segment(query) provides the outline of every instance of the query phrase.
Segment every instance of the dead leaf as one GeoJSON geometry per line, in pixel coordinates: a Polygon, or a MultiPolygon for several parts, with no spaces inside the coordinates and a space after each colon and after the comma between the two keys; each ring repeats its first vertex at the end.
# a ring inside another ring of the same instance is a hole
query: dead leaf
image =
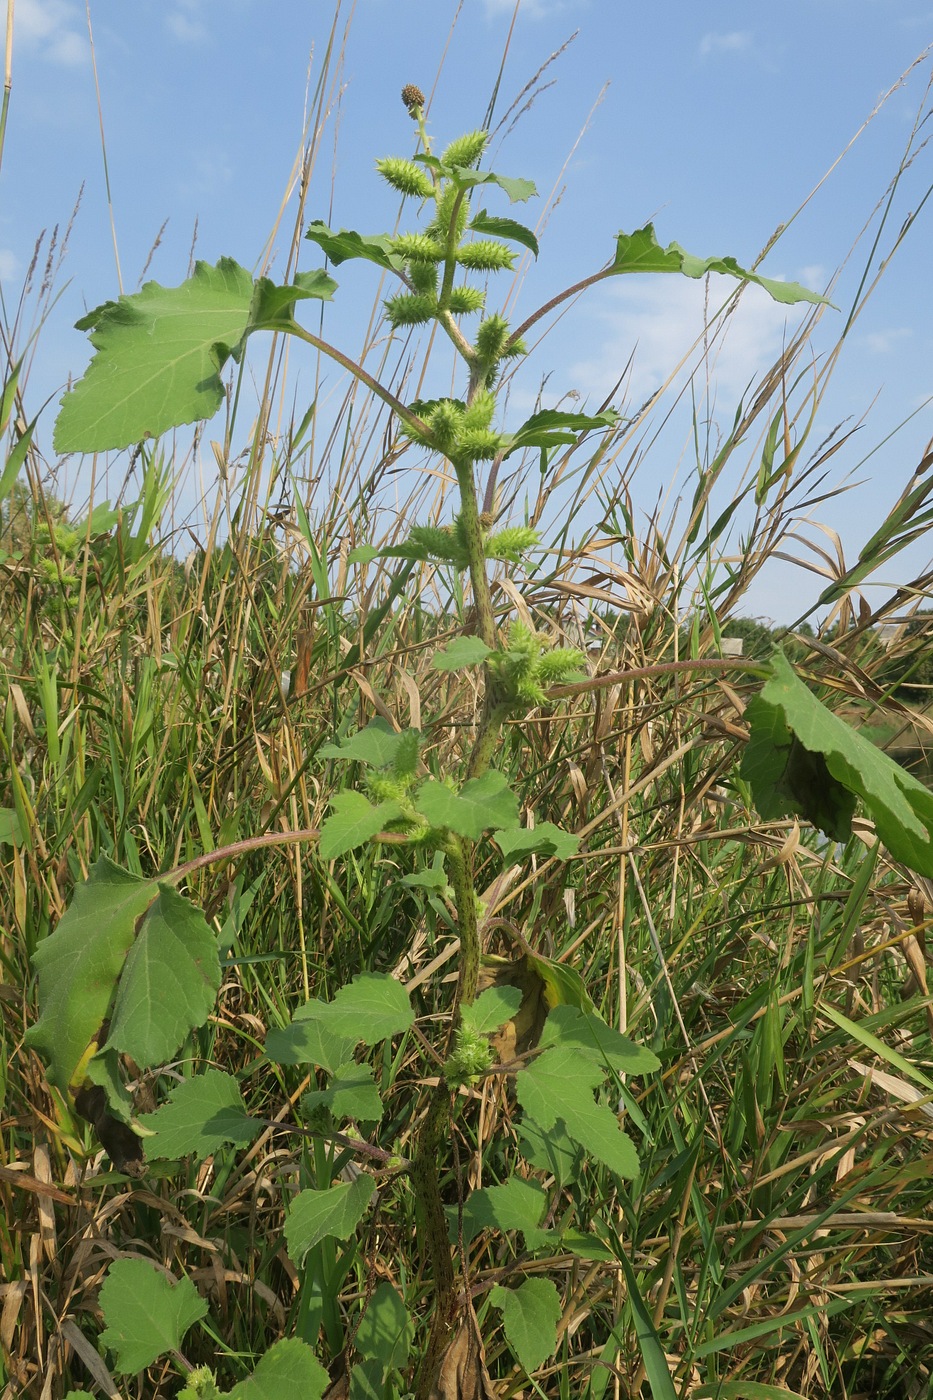
{"type": "Polygon", "coordinates": [[[455,1332],[441,1357],[436,1381],[430,1393],[430,1400],[499,1400],[485,1365],[485,1351],[472,1303],[468,1302],[463,1309],[455,1332]]]}

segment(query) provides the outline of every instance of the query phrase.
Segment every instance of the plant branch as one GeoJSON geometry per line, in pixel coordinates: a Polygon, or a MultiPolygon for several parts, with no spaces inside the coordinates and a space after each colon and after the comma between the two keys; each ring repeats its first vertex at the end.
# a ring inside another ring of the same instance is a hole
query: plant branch
{"type": "Polygon", "coordinates": [[[334,346],[296,324],[289,327],[289,331],[339,364],[387,405],[421,440],[430,442],[430,431],[426,424],[359,364],[334,346]]]}
{"type": "Polygon", "coordinates": [[[585,278],[559,293],[531,314],[511,335],[506,343],[506,349],[510,348],[533,326],[542,318],[565,301],[613,274],[611,266],[585,278]]]}

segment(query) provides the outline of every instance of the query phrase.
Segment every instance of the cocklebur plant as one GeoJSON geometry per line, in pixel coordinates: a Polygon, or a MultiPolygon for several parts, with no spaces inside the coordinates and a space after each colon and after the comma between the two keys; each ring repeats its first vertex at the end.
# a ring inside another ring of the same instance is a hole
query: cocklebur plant
{"type": "MultiPolygon", "coordinates": [[[[284,1223],[287,1251],[304,1289],[295,1348],[325,1335],[330,1355],[356,1356],[350,1393],[451,1393],[451,1375],[469,1355],[477,1394],[486,1384],[472,1298],[485,1297],[519,1365],[532,1373],[555,1351],[561,1302],[551,1279],[525,1276],[517,1260],[485,1284],[466,1279],[462,1242],[485,1230],[524,1239],[524,1252],[599,1257],[600,1241],[573,1239],[563,1207],[555,1227],[540,1176],[548,1160],[543,1144],[591,1159],[619,1179],[637,1175],[639,1158],[615,1111],[623,1078],[653,1073],[659,1061],[603,1022],[577,974],[525,947],[521,980],[483,958],[477,864],[481,855],[507,869],[535,856],[566,861],[576,853],[579,838],[550,823],[522,824],[518,797],[494,763],[507,724],[513,734],[555,686],[573,682],[586,658],[515,618],[499,618],[492,601],[491,570],[505,567],[520,591],[522,563],[538,544],[534,529],[497,521],[480,508],[479,470],[494,475],[510,454],[531,449],[545,473],[556,450],[616,427],[618,414],[541,410],[512,432],[503,427],[497,390],[503,367],[526,353],[525,333],[561,300],[605,278],[638,272],[728,275],[757,283],[782,302],[821,300],[795,284],[769,281],[727,259],[696,259],[674,244],[661,249],[650,226],[618,237],[612,261],[515,327],[486,305],[490,279],[514,266],[520,249],[538,255],[536,235],[511,217],[474,207],[480,193],[522,203],[534,195],[532,182],[480,170],[488,133],[470,132],[434,155],[417,88],[402,94],[419,134],[418,154],[379,161],[378,174],[417,208],[417,230],[367,236],[312,221],[307,235],[335,267],[354,258],[373,262],[401,284],[384,302],[390,329],[437,326],[463,363],[463,397],[405,401],[295,318],[301,300],[331,300],[337,284],[323,268],[279,287],[223,258],[172,290],[152,284],[83,318],[97,353],[83,380],[64,398],[54,437],[59,451],[94,451],[129,445],[216,412],[224,394],[221,371],[260,329],[288,335],[333,359],[391,410],[398,435],[447,462],[459,495],[449,525],[419,524],[392,547],[359,546],[347,562],[364,564],[375,556],[439,564],[469,578],[472,627],[435,652],[435,670],[482,674],[482,707],[463,762],[441,769],[424,733],[380,719],[317,750],[316,761],[356,779],[335,792],[322,828],[249,838],[146,881],[129,874],[102,855],[53,934],[37,949],[40,1015],[29,1040],[45,1056],[62,1115],[90,1116],[117,1166],[139,1173],[150,1163],[247,1147],[266,1125],[246,1104],[236,1076],[205,1065],[173,1089],[155,1112],[138,1115],[123,1081],[127,1057],[144,1072],[166,1064],[211,1016],[222,974],[216,932],[175,886],[196,870],[274,843],[315,843],[320,861],[340,861],[371,842],[408,852],[408,886],[445,900],[454,909],[460,948],[446,1022],[431,1048],[415,1127],[403,1145],[378,1141],[386,1106],[368,1051],[411,1033],[416,1015],[403,985],[389,975],[361,972],[327,1001],[311,997],[264,1042],[267,1061],[316,1077],[299,1104],[294,1130],[331,1150],[315,1156],[315,1184],[294,1194],[284,1223]],[[336,1296],[360,1257],[357,1230],[393,1191],[412,1190],[420,1222],[409,1272],[422,1280],[420,1323],[390,1284],[379,1284],[344,1331],[336,1296]],[[518,1144],[496,1165],[505,1183],[468,1192],[452,1143],[485,1088],[504,1084],[522,1112],[518,1144]],[[547,1012],[501,1062],[496,1050],[532,995],[547,1012]],[[510,1176],[521,1144],[528,1164],[510,1176]]],[[[132,1372],[180,1346],[183,1332],[203,1315],[193,1290],[137,1270],[101,1298],[116,1370],[132,1372]]],[[[326,1378],[311,1356],[293,1348],[259,1362],[281,1387],[293,1362],[306,1395],[321,1394],[326,1378]]],[[[199,1374],[191,1392],[209,1394],[214,1379],[199,1374]]]]}

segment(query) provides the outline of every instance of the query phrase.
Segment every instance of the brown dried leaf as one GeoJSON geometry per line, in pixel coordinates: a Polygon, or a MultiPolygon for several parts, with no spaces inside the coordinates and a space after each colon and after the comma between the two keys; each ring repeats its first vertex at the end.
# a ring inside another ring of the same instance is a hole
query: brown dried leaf
{"type": "Polygon", "coordinates": [[[485,1351],[472,1303],[467,1303],[462,1312],[455,1332],[441,1357],[436,1381],[430,1393],[430,1400],[497,1400],[497,1395],[485,1365],[485,1351]]]}

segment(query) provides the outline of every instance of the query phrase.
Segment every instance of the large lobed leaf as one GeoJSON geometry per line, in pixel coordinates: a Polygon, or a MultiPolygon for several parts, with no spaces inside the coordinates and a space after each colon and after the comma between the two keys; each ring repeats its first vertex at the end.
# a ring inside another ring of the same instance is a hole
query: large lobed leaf
{"type": "Polygon", "coordinates": [[[776,652],[769,662],[771,676],[745,712],[752,732],[742,763],[742,775],[750,782],[755,803],[764,819],[799,814],[836,840],[846,840],[850,832],[856,796],[863,800],[881,838],[891,855],[924,876],[933,876],[933,793],[817,700],[780,652],[776,652]]]}
{"type": "Polygon", "coordinates": [[[289,1257],[299,1267],[307,1252],[325,1238],[348,1239],[365,1213],[375,1191],[375,1182],[371,1176],[362,1173],[351,1184],[339,1183],[322,1190],[310,1188],[302,1191],[297,1195],[286,1217],[284,1230],[289,1257]]]}
{"type": "Polygon", "coordinates": [[[101,1337],[102,1343],[114,1351],[116,1357],[115,1370],[124,1374],[135,1374],[145,1369],[164,1353],[179,1351],[183,1336],[194,1323],[207,1314],[208,1306],[189,1278],[170,1279],[153,1264],[141,1258],[117,1259],[111,1266],[100,1293],[100,1304],[107,1326],[101,1337]]]}
{"type": "Polygon", "coordinates": [[[278,1063],[293,1064],[309,1063],[318,1065],[333,1073],[344,1074],[357,1044],[362,1042],[369,1046],[410,1028],[414,1015],[407,992],[397,980],[385,974],[362,973],[340,989],[330,1003],[312,999],[299,1008],[288,1028],[269,1030],[266,1041],[267,1055],[278,1063]]]}
{"type": "Polygon", "coordinates": [[[158,1158],[173,1159],[193,1155],[201,1162],[225,1143],[244,1147],[257,1136],[262,1126],[261,1121],[249,1116],[236,1081],[231,1075],[216,1069],[209,1069],[178,1085],[168,1100],[153,1113],[141,1116],[139,1126],[150,1133],[146,1143],[146,1155],[151,1160],[158,1158]]]}
{"type": "Polygon", "coordinates": [[[603,1070],[583,1056],[573,1046],[556,1046],[546,1050],[516,1075],[516,1094],[519,1102],[541,1128],[550,1129],[561,1118],[569,1136],[617,1175],[630,1178],[638,1175],[639,1165],[636,1150],[609,1107],[594,1100],[593,1091],[605,1079],[603,1070]]]}
{"type": "Polygon", "coordinates": [[[557,1325],[562,1313],[561,1302],[555,1285],[550,1279],[528,1278],[515,1290],[496,1284],[489,1293],[490,1304],[502,1311],[504,1331],[511,1347],[526,1372],[531,1374],[555,1351],[557,1344],[557,1325]]]}
{"type": "Polygon", "coordinates": [[[254,329],[290,329],[295,301],[306,298],[329,299],[336,285],[324,272],[304,274],[290,287],[276,287],[265,278],[255,283],[251,275],[232,259],[222,257],[215,266],[198,261],[193,276],[172,289],[150,281],[138,292],[101,305],[77,323],[77,329],[88,330],[96,353],[81,381],[62,399],[53,437],[56,452],[92,452],[123,448],[176,427],[213,417],[223,399],[224,389],[220,374],[230,356],[238,356],[245,336],[254,329]]]}
{"type": "Polygon", "coordinates": [[[141,880],[102,856],[94,865],[87,880],[76,889],[71,903],[52,934],[38,944],[32,959],[38,975],[40,1017],[26,1035],[26,1042],[40,1051],[49,1065],[49,1082],[66,1091],[107,1014],[124,961],[136,935],[136,924],[158,893],[156,882],[141,880]]]}

